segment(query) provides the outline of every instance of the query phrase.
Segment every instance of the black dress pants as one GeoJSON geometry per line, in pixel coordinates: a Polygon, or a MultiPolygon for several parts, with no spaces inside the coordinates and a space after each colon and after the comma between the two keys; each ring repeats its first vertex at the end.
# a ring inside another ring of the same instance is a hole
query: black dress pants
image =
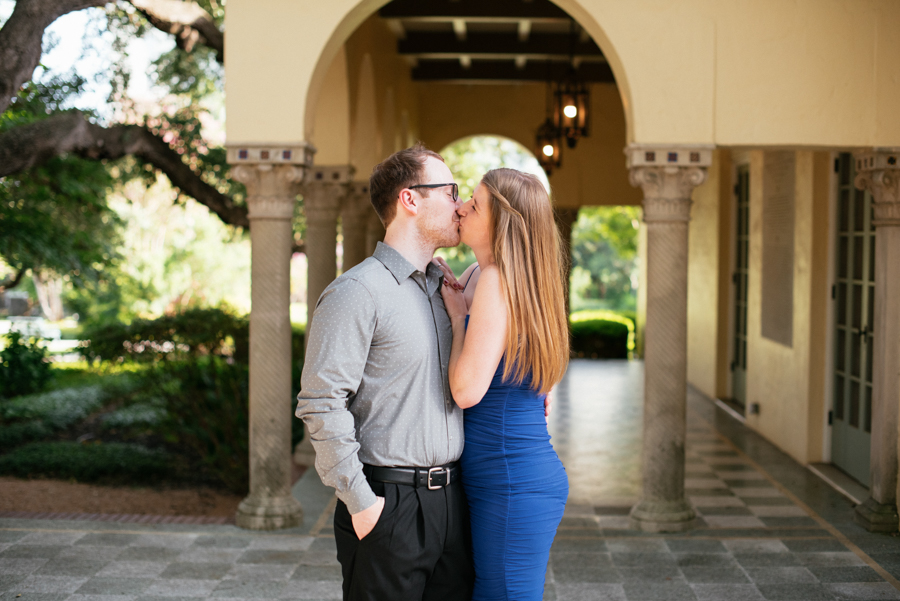
{"type": "Polygon", "coordinates": [[[374,493],[385,498],[384,510],[372,531],[360,541],[357,537],[346,505],[339,500],[335,512],[334,527],[338,559],[342,566],[343,582],[343,597],[345,601],[469,601],[474,581],[474,570],[471,558],[468,510],[461,482],[456,482],[437,490],[369,481],[374,493]]]}

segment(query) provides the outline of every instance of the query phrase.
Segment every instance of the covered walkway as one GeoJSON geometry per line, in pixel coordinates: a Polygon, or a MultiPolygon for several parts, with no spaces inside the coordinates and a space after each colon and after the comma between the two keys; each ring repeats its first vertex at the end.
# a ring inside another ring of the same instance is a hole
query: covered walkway
{"type": "MultiPolygon", "coordinates": [[[[900,599],[900,540],[890,535],[868,533],[852,521],[851,503],[812,474],[693,391],[689,392],[686,495],[699,514],[697,527],[683,534],[653,535],[629,529],[627,513],[640,495],[640,466],[643,363],[575,360],[560,388],[550,426],[555,445],[569,472],[571,488],[569,505],[552,552],[545,598],[561,600],[741,600],[900,599]]],[[[306,513],[302,527],[270,533],[248,531],[225,525],[125,524],[47,520],[0,519],[0,599],[27,601],[166,601],[203,598],[248,599],[340,599],[340,570],[336,561],[331,524],[334,497],[311,470],[293,488],[306,513]]]]}

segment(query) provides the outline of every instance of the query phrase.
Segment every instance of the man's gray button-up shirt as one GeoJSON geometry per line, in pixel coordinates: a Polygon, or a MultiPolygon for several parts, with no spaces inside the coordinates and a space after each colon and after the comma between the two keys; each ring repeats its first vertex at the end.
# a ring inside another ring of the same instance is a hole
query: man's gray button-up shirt
{"type": "Polygon", "coordinates": [[[362,465],[431,467],[459,460],[463,447],[463,413],[452,400],[447,373],[452,340],[451,326],[440,291],[442,280],[441,270],[431,263],[423,274],[390,246],[379,242],[374,255],[337,278],[319,297],[310,328],[296,415],[303,419],[316,452],[316,469],[325,484],[333,487],[352,515],[375,503],[375,497],[362,472],[362,465]]]}

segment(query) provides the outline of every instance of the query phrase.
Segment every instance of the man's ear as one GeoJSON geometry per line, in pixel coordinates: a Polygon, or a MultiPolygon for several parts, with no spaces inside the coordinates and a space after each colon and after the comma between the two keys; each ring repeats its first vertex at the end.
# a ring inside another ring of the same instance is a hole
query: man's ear
{"type": "Polygon", "coordinates": [[[400,191],[398,201],[398,208],[405,211],[411,215],[417,215],[419,206],[421,199],[408,188],[405,188],[400,191]]]}

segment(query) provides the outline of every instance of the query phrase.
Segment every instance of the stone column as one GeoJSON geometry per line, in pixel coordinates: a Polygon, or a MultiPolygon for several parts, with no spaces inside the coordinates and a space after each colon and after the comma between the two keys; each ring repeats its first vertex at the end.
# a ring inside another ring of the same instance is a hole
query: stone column
{"type": "Polygon", "coordinates": [[[337,240],[337,219],[341,211],[342,202],[347,194],[353,171],[352,167],[342,166],[321,167],[317,166],[309,171],[303,185],[304,208],[306,219],[306,233],[304,241],[308,272],[307,281],[307,329],[309,328],[318,299],[327,286],[334,280],[337,274],[336,244],[337,240]]]}
{"type": "Polygon", "coordinates": [[[855,518],[858,523],[873,532],[896,532],[898,528],[898,410],[900,403],[900,202],[900,151],[875,151],[856,154],[856,187],[871,192],[875,232],[875,273],[872,423],[870,457],[870,498],[856,507],[855,518]]]}
{"type": "Polygon", "coordinates": [[[561,208],[557,207],[555,212],[566,262],[566,270],[564,278],[564,288],[567,312],[571,313],[570,288],[570,280],[572,265],[571,251],[572,245],[572,230],[574,225],[578,218],[579,208],[561,208]]]}
{"type": "Polygon", "coordinates": [[[237,508],[236,523],[239,527],[260,530],[295,527],[302,523],[302,508],[291,492],[291,333],[289,311],[292,222],[299,184],[303,177],[304,163],[291,163],[292,156],[305,162],[304,149],[247,149],[229,148],[229,160],[233,165],[230,176],[246,186],[252,252],[251,275],[252,279],[249,352],[250,358],[249,404],[250,418],[250,492],[237,508]]]}
{"type": "Polygon", "coordinates": [[[687,530],[693,526],[695,514],[684,495],[686,415],[688,230],[692,190],[706,180],[706,168],[711,164],[711,148],[661,148],[632,146],[626,149],[631,184],[643,188],[643,217],[648,229],[647,317],[645,341],[645,395],[643,421],[642,471],[643,497],[630,513],[632,527],[647,532],[673,532],[687,530]]]}
{"type": "Polygon", "coordinates": [[[367,222],[366,243],[366,248],[367,256],[373,254],[378,243],[376,242],[383,241],[386,231],[380,219],[373,209],[372,213],[369,217],[367,222]]]}
{"type": "Polygon", "coordinates": [[[367,236],[368,220],[374,213],[374,209],[371,203],[368,182],[352,182],[341,212],[341,223],[343,239],[343,257],[342,270],[346,271],[361,262],[371,254],[368,253],[367,236]]]}

